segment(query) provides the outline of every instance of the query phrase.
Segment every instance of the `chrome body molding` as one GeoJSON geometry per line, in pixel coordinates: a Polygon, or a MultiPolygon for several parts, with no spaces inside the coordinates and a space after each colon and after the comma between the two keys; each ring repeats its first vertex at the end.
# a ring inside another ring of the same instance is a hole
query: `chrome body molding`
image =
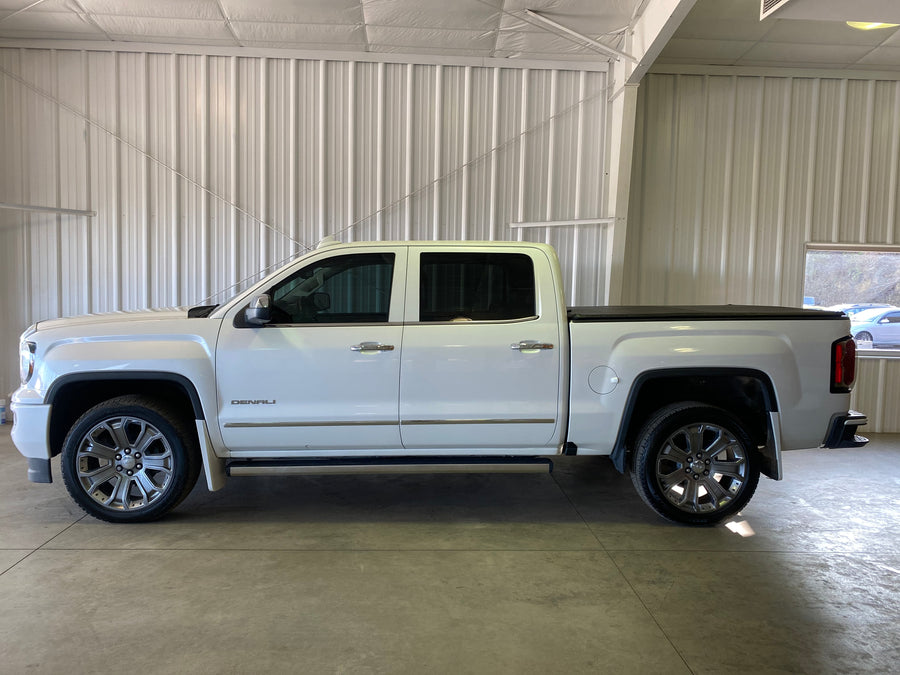
{"type": "Polygon", "coordinates": [[[539,419],[463,419],[429,420],[383,421],[321,421],[307,422],[303,421],[281,422],[251,422],[229,423],[225,424],[225,428],[267,428],[306,427],[332,427],[385,426],[398,425],[405,426],[444,425],[529,424],[555,424],[557,420],[550,418],[541,418],[539,419]]]}
{"type": "Polygon", "coordinates": [[[239,422],[227,423],[223,426],[227,428],[269,428],[310,427],[345,427],[368,426],[397,426],[399,421],[312,421],[308,422],[304,421],[288,421],[284,422],[239,422]]]}
{"type": "Polygon", "coordinates": [[[555,424],[557,420],[550,418],[542,418],[540,419],[462,419],[408,420],[401,421],[401,426],[449,425],[477,425],[506,424],[555,424]]]}

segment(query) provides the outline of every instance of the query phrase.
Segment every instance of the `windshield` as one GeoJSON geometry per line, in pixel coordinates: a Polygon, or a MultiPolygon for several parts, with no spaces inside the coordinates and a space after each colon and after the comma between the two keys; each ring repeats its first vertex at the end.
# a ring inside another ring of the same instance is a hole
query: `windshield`
{"type": "Polygon", "coordinates": [[[264,292],[262,289],[271,284],[271,281],[283,273],[285,269],[292,266],[297,262],[315,251],[298,252],[289,258],[273,264],[253,275],[249,276],[210,296],[204,302],[211,303],[197,306],[199,312],[205,307],[211,307],[210,314],[219,308],[228,306],[236,299],[241,296],[249,289],[255,286],[260,286],[259,292],[264,292]],[[216,301],[220,304],[213,305],[216,301]],[[274,271],[268,271],[275,267],[274,271]]]}

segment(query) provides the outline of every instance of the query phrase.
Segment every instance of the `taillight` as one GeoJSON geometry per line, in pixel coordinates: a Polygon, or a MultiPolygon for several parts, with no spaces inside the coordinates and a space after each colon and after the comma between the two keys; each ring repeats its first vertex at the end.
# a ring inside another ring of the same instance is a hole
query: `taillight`
{"type": "Polygon", "coordinates": [[[849,336],[832,343],[832,368],[831,393],[845,393],[850,392],[855,379],[856,365],[856,346],[854,340],[849,336]]]}

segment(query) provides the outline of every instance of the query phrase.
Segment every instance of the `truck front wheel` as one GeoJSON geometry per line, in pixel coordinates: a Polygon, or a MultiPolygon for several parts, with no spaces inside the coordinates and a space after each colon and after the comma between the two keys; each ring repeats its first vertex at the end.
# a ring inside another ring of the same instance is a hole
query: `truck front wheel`
{"type": "Polygon", "coordinates": [[[96,405],[81,416],[69,431],[62,448],[61,471],[65,485],[73,499],[89,514],[109,522],[142,522],[160,518],[184,499],[197,481],[200,465],[196,437],[189,425],[174,411],[149,398],[136,396],[121,396],[96,405]]]}
{"type": "Polygon", "coordinates": [[[699,403],[681,403],[662,408],[648,420],[638,435],[631,466],[631,478],[642,499],[659,514],[672,521],[697,525],[714,524],[736,513],[746,505],[757,487],[760,472],[754,444],[741,422],[724,410],[699,403]]]}

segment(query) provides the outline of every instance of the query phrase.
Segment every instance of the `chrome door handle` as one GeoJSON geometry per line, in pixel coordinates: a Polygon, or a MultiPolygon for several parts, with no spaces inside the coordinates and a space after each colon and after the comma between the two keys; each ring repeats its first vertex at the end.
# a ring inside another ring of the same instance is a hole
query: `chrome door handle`
{"type": "Polygon", "coordinates": [[[510,346],[512,350],[520,351],[541,350],[552,350],[555,346],[551,343],[545,343],[527,340],[523,340],[511,345],[510,346]]]}
{"type": "Polygon", "coordinates": [[[383,351],[394,351],[394,345],[387,345],[374,342],[363,342],[359,344],[350,346],[350,350],[356,352],[383,351]]]}

